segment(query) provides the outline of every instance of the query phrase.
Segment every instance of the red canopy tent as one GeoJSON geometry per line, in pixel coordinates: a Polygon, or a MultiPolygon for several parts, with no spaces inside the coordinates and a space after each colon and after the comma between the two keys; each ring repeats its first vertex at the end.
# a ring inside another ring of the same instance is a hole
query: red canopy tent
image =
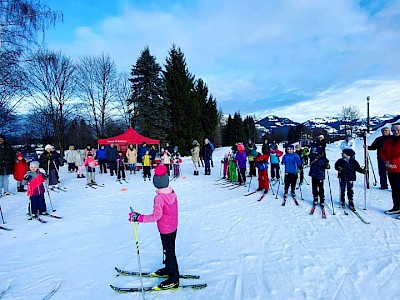
{"type": "Polygon", "coordinates": [[[124,146],[123,148],[127,147],[127,145],[132,144],[141,144],[145,142],[150,145],[155,144],[159,145],[160,141],[156,139],[153,139],[145,137],[141,135],[136,131],[132,128],[129,128],[123,133],[117,136],[103,139],[98,139],[98,144],[101,145],[109,145],[112,143],[116,144],[115,145],[124,146]]]}

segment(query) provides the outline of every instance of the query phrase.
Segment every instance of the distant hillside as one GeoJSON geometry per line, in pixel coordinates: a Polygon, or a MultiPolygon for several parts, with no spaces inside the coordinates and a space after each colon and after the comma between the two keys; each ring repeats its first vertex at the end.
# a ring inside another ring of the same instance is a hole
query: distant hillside
{"type": "MultiPolygon", "coordinates": [[[[295,122],[287,118],[284,118],[273,115],[269,115],[262,119],[256,121],[256,126],[259,131],[260,136],[272,131],[273,132],[278,132],[286,136],[289,131],[290,127],[299,125],[300,123],[295,122]]],[[[330,134],[335,134],[340,133],[345,123],[339,117],[319,117],[308,120],[302,124],[311,130],[318,128],[326,130],[330,134]]],[[[374,131],[388,123],[392,123],[397,121],[400,119],[400,115],[385,115],[381,117],[377,116],[370,118],[370,130],[374,131]]],[[[367,128],[367,118],[363,118],[346,125],[355,127],[357,132],[367,128]]]]}

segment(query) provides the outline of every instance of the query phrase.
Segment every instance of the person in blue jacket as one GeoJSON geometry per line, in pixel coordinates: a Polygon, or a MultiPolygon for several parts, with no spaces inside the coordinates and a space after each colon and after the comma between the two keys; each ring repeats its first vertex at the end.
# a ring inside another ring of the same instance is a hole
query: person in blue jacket
{"type": "Polygon", "coordinates": [[[209,142],[211,149],[211,155],[210,159],[211,163],[211,167],[214,167],[212,156],[212,154],[215,148],[213,143],[211,141],[209,142]]]}
{"type": "Polygon", "coordinates": [[[295,153],[294,152],[294,146],[290,144],[288,144],[286,148],[286,154],[283,156],[281,164],[285,165],[284,191],[284,196],[286,199],[289,188],[290,187],[291,187],[291,191],[292,197],[295,197],[295,189],[298,176],[299,169],[302,165],[300,157],[295,153]]]}
{"type": "Polygon", "coordinates": [[[107,165],[106,167],[107,161],[107,153],[104,145],[102,145],[99,147],[101,148],[96,151],[96,156],[95,158],[96,160],[97,158],[100,169],[100,173],[107,173],[107,165]]]}
{"type": "Polygon", "coordinates": [[[138,151],[137,159],[139,163],[142,163],[142,159],[144,155],[147,152],[145,151],[150,151],[149,147],[148,147],[146,142],[143,142],[141,146],[139,146],[138,151]]]}

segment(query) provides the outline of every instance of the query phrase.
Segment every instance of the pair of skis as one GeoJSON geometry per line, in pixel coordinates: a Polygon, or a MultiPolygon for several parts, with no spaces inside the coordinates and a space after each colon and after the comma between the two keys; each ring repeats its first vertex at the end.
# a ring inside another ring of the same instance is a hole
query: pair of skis
{"type": "MultiPolygon", "coordinates": [[[[295,197],[296,196],[292,196],[294,202],[296,206],[299,206],[299,202],[298,201],[295,197]]],[[[282,204],[282,206],[285,206],[286,205],[287,197],[288,196],[284,196],[282,204]]]]}
{"type": "MultiPolygon", "coordinates": [[[[357,211],[349,206],[348,205],[349,210],[353,212],[364,224],[370,224],[370,222],[364,219],[358,212],[359,211],[357,211]]],[[[344,214],[347,215],[348,215],[347,211],[344,206],[343,208],[341,205],[344,214]]]]}
{"type": "MultiPolygon", "coordinates": [[[[154,273],[142,273],[131,271],[125,271],[115,267],[115,269],[118,273],[117,276],[123,275],[126,276],[137,276],[157,278],[157,277],[161,278],[165,278],[167,276],[159,276],[154,273]]],[[[139,292],[143,291],[141,287],[121,287],[110,285],[110,286],[114,291],[122,293],[139,292]]],[[[177,288],[172,290],[187,289],[185,288],[197,289],[201,289],[207,287],[207,284],[187,284],[181,285],[177,288]]],[[[157,286],[152,287],[144,287],[143,290],[148,292],[153,291],[164,291],[169,289],[162,289],[157,286]]],[[[201,277],[197,275],[180,274],[180,279],[198,279],[201,277]]]]}
{"type": "Polygon", "coordinates": [[[1,226],[0,225],[0,229],[7,231],[12,231],[13,229],[7,227],[1,226]]]}
{"type": "MultiPolygon", "coordinates": [[[[321,214],[322,218],[326,219],[326,212],[324,208],[321,209],[321,214]]],[[[314,214],[315,210],[317,205],[314,205],[311,209],[309,214],[312,215],[314,214]]]]}
{"type": "Polygon", "coordinates": [[[118,181],[121,185],[122,183],[123,185],[122,180],[127,183],[130,181],[128,181],[124,178],[121,180],[122,179],[117,179],[117,183],[118,181]]]}
{"type": "Polygon", "coordinates": [[[86,186],[86,188],[89,187],[93,189],[97,189],[97,187],[105,187],[105,185],[103,184],[98,184],[88,183],[86,186]]]}
{"type": "Polygon", "coordinates": [[[59,191],[67,192],[67,190],[68,189],[59,187],[56,187],[52,188],[47,188],[51,191],[57,193],[61,192],[59,191]]]}
{"type": "MultiPolygon", "coordinates": [[[[268,193],[263,192],[263,194],[259,197],[257,201],[262,201],[263,199],[267,194],[268,193]]],[[[249,196],[258,192],[259,192],[257,189],[256,191],[250,192],[244,195],[245,196],[249,196]]]]}
{"type": "MultiPolygon", "coordinates": [[[[60,286],[61,282],[59,281],[57,281],[53,289],[47,293],[43,299],[43,300],[47,300],[49,299],[56,293],[60,286]]],[[[10,287],[10,282],[4,289],[0,291],[0,298],[1,298],[6,294],[10,287]]]]}
{"type": "Polygon", "coordinates": [[[31,217],[27,219],[30,220],[34,219],[40,222],[41,223],[46,223],[48,222],[41,217],[40,216],[50,217],[51,218],[58,219],[62,219],[63,217],[57,215],[51,214],[36,216],[34,217],[28,213],[26,214],[31,217]]]}

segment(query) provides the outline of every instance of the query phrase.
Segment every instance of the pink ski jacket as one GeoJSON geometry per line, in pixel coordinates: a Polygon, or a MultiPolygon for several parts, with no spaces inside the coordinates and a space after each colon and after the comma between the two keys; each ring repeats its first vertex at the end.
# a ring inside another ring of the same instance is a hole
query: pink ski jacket
{"type": "Polygon", "coordinates": [[[177,197],[174,191],[171,187],[169,187],[156,190],[157,194],[154,199],[153,213],[150,215],[141,215],[138,220],[138,221],[142,223],[157,222],[158,229],[161,234],[168,234],[173,232],[177,229],[178,225],[178,204],[177,197]]]}

